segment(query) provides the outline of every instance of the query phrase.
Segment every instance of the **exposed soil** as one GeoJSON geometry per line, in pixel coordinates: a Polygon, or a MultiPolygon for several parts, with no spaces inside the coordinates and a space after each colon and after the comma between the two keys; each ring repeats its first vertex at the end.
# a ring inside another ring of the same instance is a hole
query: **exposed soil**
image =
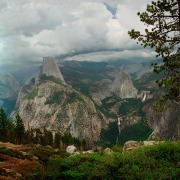
{"type": "Polygon", "coordinates": [[[21,156],[17,157],[13,157],[13,154],[7,155],[6,153],[0,152],[0,179],[3,180],[8,180],[21,179],[25,179],[26,174],[31,173],[35,167],[39,164],[38,161],[33,159],[28,153],[32,148],[32,147],[25,145],[16,145],[9,143],[1,143],[0,141],[0,146],[6,147],[7,149],[11,149],[19,152],[21,156]]]}
{"type": "Polygon", "coordinates": [[[17,145],[10,143],[4,143],[0,142],[0,146],[1,146],[11,149],[19,151],[25,151],[31,149],[32,147],[25,145],[17,145]]]}

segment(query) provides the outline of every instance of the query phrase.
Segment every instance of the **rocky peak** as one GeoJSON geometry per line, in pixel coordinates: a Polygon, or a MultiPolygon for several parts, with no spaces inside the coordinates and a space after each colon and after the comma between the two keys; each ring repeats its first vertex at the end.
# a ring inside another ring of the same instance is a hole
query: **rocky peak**
{"type": "Polygon", "coordinates": [[[124,98],[136,98],[138,90],[135,88],[133,84],[130,75],[118,69],[112,69],[108,71],[108,78],[106,79],[104,79],[95,83],[93,87],[91,89],[91,95],[96,102],[100,103],[100,101],[108,97],[115,96],[123,99],[124,98]]]}
{"type": "Polygon", "coordinates": [[[60,80],[61,81],[65,84],[64,78],[63,77],[55,60],[53,57],[43,57],[43,64],[40,68],[38,75],[36,77],[36,82],[38,82],[40,78],[40,77],[45,76],[46,76],[49,77],[47,76],[53,77],[60,80]]]}
{"type": "Polygon", "coordinates": [[[46,128],[53,131],[60,131],[62,134],[66,132],[70,132],[73,137],[77,137],[81,139],[85,139],[88,146],[92,146],[93,142],[99,140],[101,128],[105,128],[111,119],[107,117],[98,110],[92,100],[66,84],[62,75],[54,59],[50,57],[44,57],[43,60],[43,64],[35,78],[33,78],[30,80],[22,87],[18,97],[17,106],[18,111],[21,117],[24,121],[25,126],[26,130],[28,127],[41,129],[46,128]]]}
{"type": "Polygon", "coordinates": [[[19,104],[23,98],[29,94],[33,89],[41,80],[43,77],[47,77],[54,78],[60,81],[64,84],[66,84],[63,77],[55,60],[53,57],[43,57],[43,63],[35,77],[32,78],[25,82],[25,83],[21,88],[19,92],[18,97],[16,103],[16,108],[18,108],[19,104]]]}
{"type": "Polygon", "coordinates": [[[16,97],[20,88],[20,85],[18,81],[12,76],[8,74],[1,74],[0,72],[0,98],[2,98],[3,99],[16,97]]]}

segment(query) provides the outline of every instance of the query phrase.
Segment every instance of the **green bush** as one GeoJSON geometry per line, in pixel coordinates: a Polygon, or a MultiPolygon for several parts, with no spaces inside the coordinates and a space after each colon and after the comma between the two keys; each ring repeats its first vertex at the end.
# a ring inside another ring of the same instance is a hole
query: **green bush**
{"type": "Polygon", "coordinates": [[[54,154],[55,154],[54,150],[52,149],[47,148],[43,147],[37,147],[39,148],[35,148],[30,151],[30,154],[32,154],[37,157],[38,157],[41,163],[47,163],[50,157],[54,154]]]}
{"type": "Polygon", "coordinates": [[[180,151],[180,143],[173,143],[167,142],[158,145],[143,147],[138,148],[130,152],[123,152],[121,147],[113,147],[113,152],[109,155],[98,152],[91,154],[84,154],[74,155],[67,157],[62,158],[58,154],[50,158],[47,163],[47,168],[45,172],[40,176],[44,179],[70,179],[74,180],[94,179],[92,180],[101,179],[109,180],[120,179],[169,179],[178,179],[179,173],[180,151]]]}

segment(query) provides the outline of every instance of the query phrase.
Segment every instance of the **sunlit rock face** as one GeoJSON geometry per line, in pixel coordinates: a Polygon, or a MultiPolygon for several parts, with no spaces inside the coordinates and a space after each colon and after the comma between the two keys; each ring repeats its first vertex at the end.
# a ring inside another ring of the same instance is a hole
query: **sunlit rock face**
{"type": "Polygon", "coordinates": [[[53,78],[62,83],[65,84],[65,83],[64,79],[56,62],[53,58],[54,57],[43,57],[43,63],[35,77],[32,78],[25,82],[25,83],[21,88],[17,99],[16,106],[17,107],[23,98],[30,93],[37,83],[38,84],[41,80],[42,79],[53,79],[53,78]]]}
{"type": "Polygon", "coordinates": [[[109,77],[108,79],[104,79],[96,83],[91,89],[91,94],[94,100],[98,102],[108,97],[115,96],[123,99],[126,98],[136,98],[137,96],[138,91],[134,86],[132,82],[131,78],[128,74],[124,72],[119,70],[118,72],[117,70],[108,73],[109,77]]]}
{"type": "Polygon", "coordinates": [[[53,77],[60,80],[61,82],[65,83],[64,79],[62,75],[56,62],[53,57],[43,57],[43,63],[42,68],[41,66],[39,72],[36,77],[36,81],[38,81],[42,76],[53,77]]]}
{"type": "Polygon", "coordinates": [[[18,110],[20,115],[24,121],[26,129],[31,128],[38,128],[43,129],[44,127],[48,129],[56,132],[58,131],[62,133],[69,132],[75,137],[86,140],[88,146],[92,146],[93,142],[98,140],[100,135],[101,129],[106,127],[111,119],[106,118],[101,112],[97,110],[92,100],[78,91],[74,89],[66,84],[63,77],[60,72],[57,68],[56,64],[51,60],[45,58],[43,61],[43,65],[40,72],[36,76],[23,86],[21,93],[21,97],[19,101],[19,105],[18,110]],[[55,69],[55,72],[52,70],[55,69]]]}

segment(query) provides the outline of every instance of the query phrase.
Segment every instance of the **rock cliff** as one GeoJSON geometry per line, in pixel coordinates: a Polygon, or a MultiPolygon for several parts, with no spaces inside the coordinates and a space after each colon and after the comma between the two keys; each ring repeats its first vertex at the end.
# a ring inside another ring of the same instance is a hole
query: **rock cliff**
{"type": "Polygon", "coordinates": [[[148,124],[153,130],[153,132],[149,138],[152,139],[159,140],[176,139],[180,139],[180,113],[179,115],[180,109],[180,104],[172,102],[172,107],[161,113],[159,113],[155,112],[153,104],[151,103],[144,107],[144,111],[145,110],[148,122],[148,124]]]}
{"type": "Polygon", "coordinates": [[[97,110],[92,100],[87,97],[81,93],[66,84],[65,83],[60,71],[58,71],[52,59],[50,60],[44,59],[42,68],[40,72],[37,76],[26,83],[22,88],[19,97],[19,113],[24,121],[26,129],[29,127],[34,128],[38,128],[42,129],[45,127],[50,130],[55,131],[60,131],[62,134],[66,132],[71,132],[72,136],[77,137],[81,139],[85,139],[89,146],[99,139],[101,129],[106,127],[110,120],[97,110]],[[52,72],[54,68],[56,72],[52,72]]]}
{"type": "Polygon", "coordinates": [[[45,127],[48,129],[55,131],[59,131],[62,133],[67,132],[71,132],[72,136],[77,137],[81,139],[85,139],[92,146],[92,142],[98,140],[100,134],[101,128],[107,126],[108,120],[95,108],[94,104],[91,100],[72,88],[67,86],[60,85],[50,81],[47,81],[35,86],[31,93],[30,93],[24,98],[20,104],[19,109],[19,113],[24,121],[26,129],[30,126],[30,127],[35,128],[39,128],[41,129],[45,127]]]}
{"type": "Polygon", "coordinates": [[[53,77],[60,80],[61,82],[65,83],[64,79],[55,60],[54,61],[53,57],[43,57],[43,64],[40,68],[39,72],[36,76],[36,84],[42,76],[53,77]]]}
{"type": "Polygon", "coordinates": [[[112,72],[110,69],[108,73],[109,78],[108,79],[104,79],[96,83],[91,89],[91,95],[95,101],[99,102],[104,99],[108,97],[115,96],[123,99],[126,98],[135,98],[137,95],[137,90],[133,85],[131,78],[128,74],[120,70],[117,70],[116,68],[115,72],[112,68],[112,72]]]}
{"type": "Polygon", "coordinates": [[[19,92],[16,104],[16,107],[18,107],[22,99],[31,92],[35,85],[39,83],[42,79],[47,80],[47,79],[51,80],[53,79],[64,84],[66,84],[63,77],[55,60],[51,57],[43,57],[43,65],[40,67],[38,72],[35,77],[32,78],[25,82],[25,83],[21,88],[19,92]]]}
{"type": "Polygon", "coordinates": [[[19,83],[15,78],[10,75],[6,74],[0,74],[0,99],[8,99],[16,97],[20,88],[20,84],[19,83]]]}

